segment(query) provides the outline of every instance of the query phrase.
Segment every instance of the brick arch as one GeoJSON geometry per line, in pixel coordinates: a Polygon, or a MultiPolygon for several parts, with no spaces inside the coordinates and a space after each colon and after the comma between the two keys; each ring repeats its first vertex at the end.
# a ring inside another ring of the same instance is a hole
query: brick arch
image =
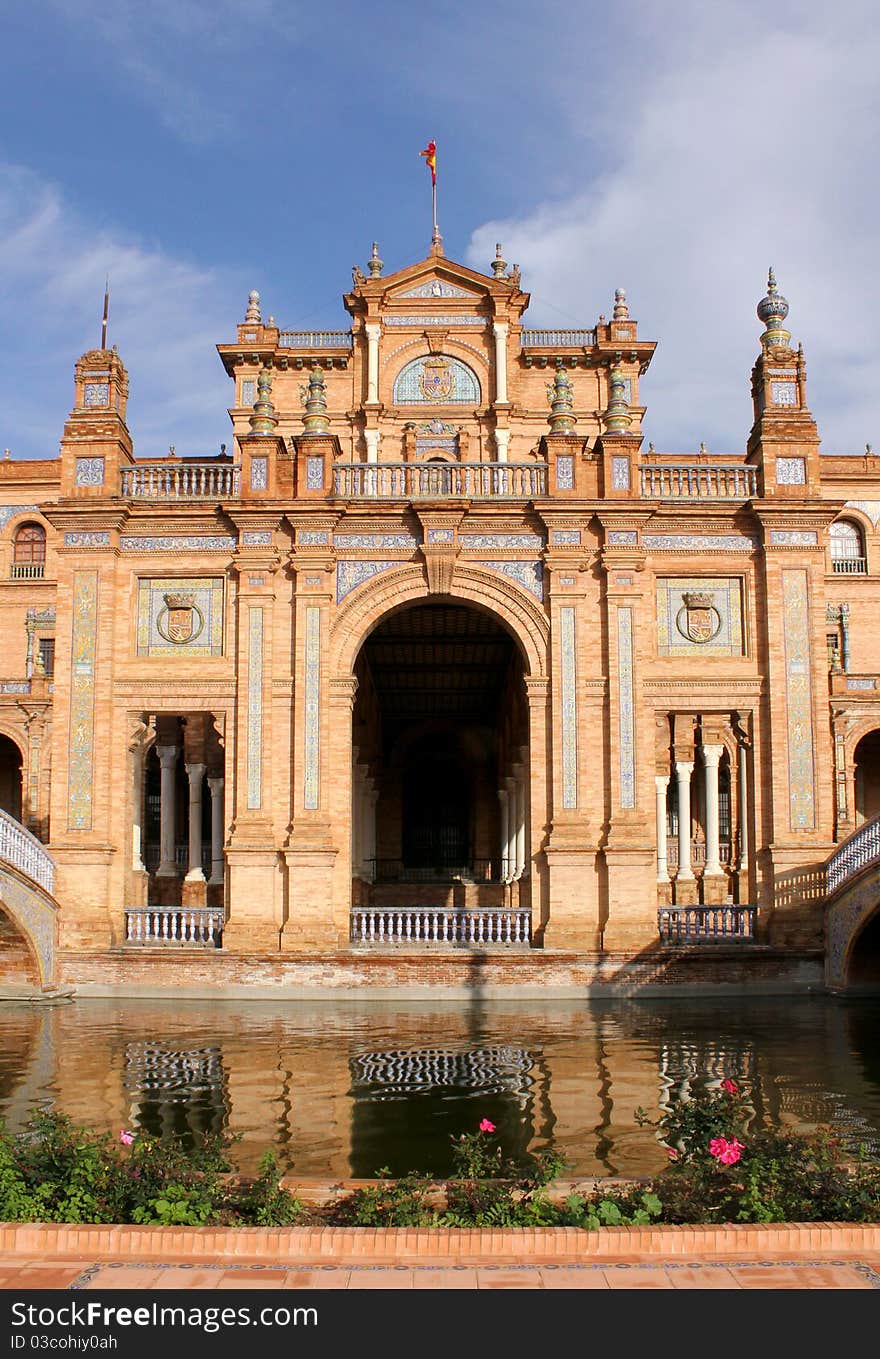
{"type": "Polygon", "coordinates": [[[0,863],[0,909],[12,923],[22,939],[33,963],[43,990],[50,990],[57,984],[56,967],[57,927],[57,904],[51,896],[11,865],[0,863]]]}
{"type": "Polygon", "coordinates": [[[456,564],[450,595],[430,595],[422,568],[409,563],[379,576],[357,588],[343,607],[338,610],[332,626],[329,657],[330,673],[337,676],[351,675],[358,654],[366,638],[389,612],[405,604],[442,599],[473,605],[497,616],[518,644],[525,663],[525,672],[531,679],[545,677],[548,673],[549,623],[541,607],[521,590],[502,577],[460,563],[456,564]]]}
{"type": "Polygon", "coordinates": [[[880,865],[873,863],[851,882],[844,885],[827,906],[825,921],[825,978],[827,987],[835,992],[846,989],[851,956],[859,935],[880,909],[880,865]]]}

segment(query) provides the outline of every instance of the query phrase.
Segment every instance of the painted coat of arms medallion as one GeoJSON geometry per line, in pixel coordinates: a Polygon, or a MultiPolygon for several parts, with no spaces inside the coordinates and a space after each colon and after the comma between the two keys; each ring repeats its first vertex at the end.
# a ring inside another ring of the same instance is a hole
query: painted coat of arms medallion
{"type": "Polygon", "coordinates": [[[720,631],[722,621],[720,613],[713,603],[712,593],[696,592],[686,592],[683,596],[683,607],[677,612],[676,625],[680,633],[690,641],[697,644],[704,644],[713,640],[720,631]]]}

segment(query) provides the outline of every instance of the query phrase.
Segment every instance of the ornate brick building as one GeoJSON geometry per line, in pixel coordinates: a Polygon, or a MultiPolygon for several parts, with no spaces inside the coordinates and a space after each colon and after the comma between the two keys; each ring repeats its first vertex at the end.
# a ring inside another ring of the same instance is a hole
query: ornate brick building
{"type": "Polygon", "coordinates": [[[388,275],[376,251],[343,298],[351,326],[338,332],[284,331],[262,316],[255,292],[233,340],[217,347],[231,382],[232,453],[136,458],[126,423],[127,373],[115,348],[83,354],[58,459],[0,463],[0,614],[5,642],[0,685],[0,791],[8,868],[1,913],[4,973],[80,985],[283,985],[458,983],[477,957],[492,985],[584,985],[603,972],[711,955],[715,978],[768,976],[826,953],[831,983],[871,972],[873,897],[829,915],[827,862],[837,846],[880,811],[880,635],[871,622],[880,601],[880,458],[820,455],[801,349],[793,350],[774,278],[757,312],[765,327],[751,378],[755,419],[744,451],[668,453],[642,447],[643,390],[653,353],[618,290],[611,316],[584,330],[528,330],[520,274],[498,255],[486,276],[450,261],[437,240],[425,260],[388,275]],[[26,878],[42,884],[42,903],[25,902],[26,878]]]}

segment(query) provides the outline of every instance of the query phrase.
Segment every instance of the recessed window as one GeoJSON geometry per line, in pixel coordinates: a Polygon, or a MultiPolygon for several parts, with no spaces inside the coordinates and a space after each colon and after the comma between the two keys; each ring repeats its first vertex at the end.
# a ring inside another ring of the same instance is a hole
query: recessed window
{"type": "Polygon", "coordinates": [[[837,520],[830,526],[830,554],[833,574],[866,574],[867,568],[864,540],[860,527],[851,520],[837,520]]]}
{"type": "Polygon", "coordinates": [[[43,578],[46,554],[46,534],[42,526],[35,524],[27,524],[20,527],[16,533],[14,543],[12,573],[13,578],[26,579],[43,578]]]}

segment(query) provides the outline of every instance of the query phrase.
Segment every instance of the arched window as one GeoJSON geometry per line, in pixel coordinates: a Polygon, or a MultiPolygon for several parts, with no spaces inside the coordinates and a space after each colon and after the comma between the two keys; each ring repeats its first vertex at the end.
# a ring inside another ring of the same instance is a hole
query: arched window
{"type": "Polygon", "coordinates": [[[412,404],[442,406],[457,404],[479,404],[481,397],[479,381],[475,372],[460,360],[442,354],[432,354],[410,361],[399,373],[394,383],[393,400],[396,405],[412,404]]]}
{"type": "Polygon", "coordinates": [[[39,578],[43,576],[46,556],[46,533],[42,526],[35,524],[24,524],[15,534],[12,573],[13,578],[39,578]]]}
{"type": "Polygon", "coordinates": [[[864,540],[860,527],[852,521],[844,519],[833,522],[830,528],[830,554],[833,574],[865,574],[867,567],[864,540]]]}

